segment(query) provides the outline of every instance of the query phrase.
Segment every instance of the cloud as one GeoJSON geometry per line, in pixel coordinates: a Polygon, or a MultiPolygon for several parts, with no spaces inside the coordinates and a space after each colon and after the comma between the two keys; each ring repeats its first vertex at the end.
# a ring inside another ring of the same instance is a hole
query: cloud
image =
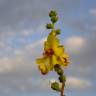
{"type": "Polygon", "coordinates": [[[26,50],[30,50],[30,49],[40,46],[38,45],[42,46],[41,45],[43,46],[44,40],[45,42],[47,38],[45,37],[45,38],[40,39],[42,40],[38,40],[38,41],[33,43],[26,46],[25,47],[26,50]]]}
{"type": "Polygon", "coordinates": [[[26,37],[27,37],[33,34],[34,32],[34,30],[30,29],[29,30],[27,29],[23,30],[23,28],[20,32],[20,34],[23,38],[23,36],[26,37]]]}
{"type": "Polygon", "coordinates": [[[28,79],[24,78],[22,78],[18,77],[20,78],[14,77],[15,78],[9,77],[11,78],[7,77],[7,78],[2,77],[2,79],[0,81],[0,89],[1,87],[0,94],[2,93],[7,95],[5,95],[5,96],[9,95],[7,96],[11,96],[8,94],[12,94],[25,93],[31,93],[34,91],[32,90],[34,85],[33,84],[32,78],[26,78],[28,79]],[[6,79],[6,80],[5,81],[5,79],[6,79]]]}
{"type": "Polygon", "coordinates": [[[37,67],[35,63],[35,57],[36,59],[35,54],[38,54],[36,53],[35,53],[35,49],[33,54],[33,52],[28,52],[30,51],[32,50],[30,50],[26,52],[26,50],[22,49],[16,50],[18,49],[14,49],[13,52],[14,53],[12,53],[8,56],[9,55],[5,55],[0,58],[0,75],[6,74],[6,75],[10,76],[14,76],[14,74],[25,76],[27,76],[28,74],[28,76],[36,74],[35,70],[38,70],[36,69],[37,67]]]}
{"type": "MultiPolygon", "coordinates": [[[[14,57],[13,58],[12,57],[4,56],[4,57],[0,58],[0,73],[14,72],[18,65],[20,66],[23,63],[23,56],[15,56],[15,58],[14,57]],[[19,64],[20,64],[20,65],[19,64]]],[[[22,66],[23,66],[23,65],[22,66]]]]}
{"type": "Polygon", "coordinates": [[[89,11],[90,14],[94,16],[96,16],[96,8],[91,8],[89,11]]]}
{"type": "Polygon", "coordinates": [[[15,30],[13,31],[18,30],[16,31],[20,30],[25,29],[37,28],[38,25],[41,21],[41,19],[45,18],[45,14],[46,16],[48,12],[50,8],[50,7],[55,6],[58,4],[58,0],[54,1],[56,2],[52,1],[48,0],[49,1],[40,0],[42,1],[34,0],[9,0],[10,1],[4,0],[5,1],[1,0],[0,1],[1,1],[0,4],[0,13],[1,11],[0,18],[0,31],[9,30],[15,30]],[[39,6],[38,4],[39,2],[39,6]]]}
{"type": "Polygon", "coordinates": [[[73,77],[68,77],[66,83],[66,87],[70,89],[82,90],[87,89],[91,87],[91,82],[90,81],[79,78],[73,77]]]}
{"type": "Polygon", "coordinates": [[[71,52],[79,52],[81,49],[82,51],[82,49],[86,43],[86,40],[82,37],[76,36],[72,36],[74,37],[70,37],[66,39],[65,44],[67,50],[71,52]]]}
{"type": "Polygon", "coordinates": [[[7,46],[4,44],[5,43],[1,41],[0,44],[0,49],[3,48],[5,48],[7,46]]]}
{"type": "MultiPolygon", "coordinates": [[[[91,81],[96,82],[92,79],[96,79],[96,74],[94,73],[96,69],[96,51],[95,53],[96,49],[96,41],[95,43],[96,39],[96,19],[91,16],[90,15],[88,12],[85,12],[86,15],[82,14],[82,16],[78,16],[78,17],[74,19],[73,17],[71,21],[70,19],[69,25],[73,32],[72,33],[72,37],[77,37],[81,38],[80,39],[81,44],[80,42],[79,44],[78,40],[79,39],[75,40],[77,43],[76,47],[74,48],[75,45],[74,45],[75,43],[74,42],[70,40],[71,36],[65,41],[65,45],[66,51],[67,49],[70,54],[70,60],[71,58],[70,63],[71,63],[68,70],[68,74],[70,75],[70,74],[75,77],[79,77],[78,76],[81,78],[87,78],[87,81],[90,77],[91,79],[88,81],[93,80],[91,81]],[[69,43],[70,44],[66,43],[66,41],[68,42],[68,40],[69,38],[69,43]],[[70,43],[71,41],[71,45],[70,43]],[[74,50],[72,49],[76,49],[74,50]]],[[[96,85],[93,85],[92,88],[93,90],[96,85]]],[[[96,9],[94,8],[89,8],[91,9],[96,9]]],[[[95,14],[95,10],[94,11],[95,14]]]]}
{"type": "MultiPolygon", "coordinates": [[[[91,88],[92,88],[93,85],[92,84],[89,80],[76,77],[71,77],[73,76],[69,77],[71,76],[67,77],[66,82],[66,89],[69,90],[75,90],[82,91],[80,90],[84,91],[82,90],[87,90],[91,88]]],[[[34,89],[36,87],[38,91],[47,91],[45,90],[49,91],[50,89],[51,84],[50,86],[51,82],[50,84],[51,79],[53,81],[57,81],[57,79],[55,78],[50,77],[48,78],[42,78],[44,79],[40,78],[41,79],[35,81],[38,82],[34,85],[34,89]],[[42,87],[41,85],[42,83],[42,87]]]]}
{"type": "Polygon", "coordinates": [[[10,50],[6,50],[9,48],[9,45],[5,45],[3,41],[1,43],[1,47],[5,47],[3,48],[3,52],[0,59],[0,74],[7,74],[7,72],[10,76],[11,72],[13,74],[18,74],[20,71],[20,74],[31,74],[31,75],[37,73],[33,71],[36,70],[35,62],[36,56],[37,58],[40,52],[41,55],[40,50],[36,50],[39,49],[37,48],[42,49],[41,46],[42,45],[43,47],[43,44],[46,39],[46,38],[47,37],[43,38],[42,39],[35,42],[28,44],[24,44],[26,45],[20,48],[12,48],[12,46],[10,46],[11,49],[10,50]],[[9,51],[6,53],[6,51],[4,56],[4,54],[4,50],[5,50],[9,51]],[[24,67],[23,68],[23,69],[20,68],[24,67]],[[32,74],[31,73],[32,71],[32,74]]]}
{"type": "Polygon", "coordinates": [[[10,60],[9,61],[7,57],[3,57],[5,58],[1,58],[0,61],[0,74],[1,72],[10,71],[12,69],[12,65],[9,63],[11,63],[10,60]]]}
{"type": "MultiPolygon", "coordinates": [[[[75,0],[73,1],[69,0],[61,1],[63,0],[57,1],[59,0],[52,1],[48,0],[48,1],[43,0],[37,1],[39,0],[26,0],[28,1],[24,0],[0,0],[0,13],[1,11],[0,18],[0,32],[4,32],[1,34],[5,34],[7,30],[13,30],[13,32],[16,31],[14,32],[19,32],[21,30],[26,29],[24,30],[31,29],[37,29],[38,25],[39,27],[41,23],[41,20],[44,21],[47,19],[45,17],[47,16],[50,9],[54,9],[58,10],[62,9],[66,12],[64,13],[67,14],[70,12],[70,8],[72,10],[76,9],[74,8],[79,5],[79,2],[75,0]],[[64,5],[64,9],[63,7],[64,5]],[[71,7],[68,7],[69,6],[71,7]]],[[[40,28],[42,29],[42,25],[40,28]]]]}

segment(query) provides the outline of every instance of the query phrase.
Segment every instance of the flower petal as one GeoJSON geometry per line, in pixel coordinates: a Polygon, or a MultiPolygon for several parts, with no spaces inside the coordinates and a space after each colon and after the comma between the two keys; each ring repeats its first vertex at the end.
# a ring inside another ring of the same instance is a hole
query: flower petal
{"type": "Polygon", "coordinates": [[[53,55],[52,58],[52,63],[55,67],[56,64],[59,64],[57,57],[58,56],[53,55]]]}
{"type": "Polygon", "coordinates": [[[60,42],[58,38],[54,38],[52,42],[52,48],[57,47],[58,47],[60,42]]]}
{"type": "Polygon", "coordinates": [[[51,47],[54,46],[58,46],[59,44],[59,40],[60,39],[56,38],[56,32],[52,31],[49,35],[47,39],[48,44],[49,43],[51,47]]]}
{"type": "Polygon", "coordinates": [[[47,58],[44,57],[36,59],[36,63],[39,64],[45,63],[46,59],[47,58]]]}
{"type": "Polygon", "coordinates": [[[47,66],[48,71],[54,70],[53,69],[54,67],[52,63],[52,59],[53,58],[49,57],[48,56],[46,64],[47,66]]]}
{"type": "Polygon", "coordinates": [[[45,41],[44,44],[44,49],[45,51],[49,49],[50,49],[51,45],[50,46],[50,42],[45,41]]]}
{"type": "Polygon", "coordinates": [[[62,46],[57,46],[59,47],[55,47],[54,50],[55,55],[60,56],[64,53],[64,47],[62,46]]]}
{"type": "Polygon", "coordinates": [[[69,55],[67,54],[62,54],[64,55],[60,56],[60,60],[61,60],[63,66],[68,66],[69,62],[69,55]]]}
{"type": "Polygon", "coordinates": [[[39,69],[43,75],[47,74],[48,72],[46,65],[43,63],[39,65],[39,69]]]}
{"type": "Polygon", "coordinates": [[[48,36],[47,40],[48,42],[52,42],[55,37],[56,37],[56,33],[52,31],[48,36]]]}

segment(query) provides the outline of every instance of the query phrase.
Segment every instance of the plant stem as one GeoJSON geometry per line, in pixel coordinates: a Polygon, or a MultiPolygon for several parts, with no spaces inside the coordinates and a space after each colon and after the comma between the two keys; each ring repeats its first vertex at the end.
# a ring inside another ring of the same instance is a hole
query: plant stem
{"type": "Polygon", "coordinates": [[[62,85],[61,92],[61,96],[64,96],[64,90],[65,82],[63,80],[62,85]]]}

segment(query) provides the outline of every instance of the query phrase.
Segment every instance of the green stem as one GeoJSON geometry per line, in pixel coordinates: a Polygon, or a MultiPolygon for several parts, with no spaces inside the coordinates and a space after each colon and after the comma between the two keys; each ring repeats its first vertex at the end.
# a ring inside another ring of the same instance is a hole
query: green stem
{"type": "Polygon", "coordinates": [[[61,94],[61,96],[64,96],[64,90],[65,82],[62,82],[61,94]]]}
{"type": "Polygon", "coordinates": [[[53,26],[52,30],[54,31],[55,27],[54,28],[55,24],[53,23],[52,22],[53,26]]]}

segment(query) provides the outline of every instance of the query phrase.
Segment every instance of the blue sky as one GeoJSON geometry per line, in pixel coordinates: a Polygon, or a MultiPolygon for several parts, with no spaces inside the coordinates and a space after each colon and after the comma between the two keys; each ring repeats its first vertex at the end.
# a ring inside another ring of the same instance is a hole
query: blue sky
{"type": "Polygon", "coordinates": [[[44,95],[53,96],[51,95],[59,96],[59,94],[52,91],[49,84],[49,80],[57,79],[57,75],[53,72],[51,72],[47,75],[46,76],[42,76],[38,70],[37,66],[35,62],[35,59],[41,55],[43,51],[43,43],[46,39],[47,36],[50,31],[45,28],[46,23],[50,22],[50,20],[48,16],[49,11],[52,9],[58,10],[57,11],[59,15],[59,23],[58,21],[56,27],[61,29],[62,33],[59,37],[61,39],[61,43],[65,46],[66,50],[70,55],[70,58],[71,62],[67,70],[65,70],[65,73],[67,77],[66,86],[65,92],[66,96],[96,96],[96,62],[96,0],[0,0],[0,96],[46,96],[44,95]]]}

